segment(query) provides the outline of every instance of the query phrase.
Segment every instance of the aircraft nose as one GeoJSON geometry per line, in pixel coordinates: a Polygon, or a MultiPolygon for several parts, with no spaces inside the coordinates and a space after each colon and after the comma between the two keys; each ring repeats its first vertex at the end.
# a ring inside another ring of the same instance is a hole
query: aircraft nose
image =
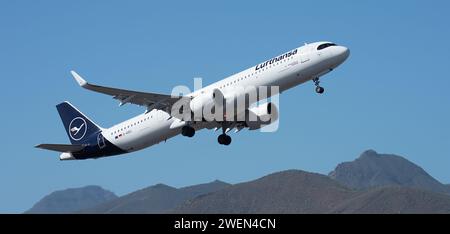
{"type": "Polygon", "coordinates": [[[337,46],[336,49],[336,53],[335,53],[338,58],[343,62],[344,61],[348,58],[350,54],[350,50],[346,47],[342,46],[337,46]]]}

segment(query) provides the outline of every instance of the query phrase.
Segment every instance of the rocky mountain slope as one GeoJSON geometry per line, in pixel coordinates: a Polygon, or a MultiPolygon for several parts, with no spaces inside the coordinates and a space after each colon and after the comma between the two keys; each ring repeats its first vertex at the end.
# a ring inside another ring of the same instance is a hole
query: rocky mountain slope
{"type": "Polygon", "coordinates": [[[95,206],[108,201],[118,198],[115,194],[98,186],[88,186],[80,188],[73,188],[64,190],[56,191],[48,195],[43,198],[38,202],[30,209],[25,213],[39,213],[43,214],[50,213],[72,213],[76,211],[84,209],[95,206]]]}

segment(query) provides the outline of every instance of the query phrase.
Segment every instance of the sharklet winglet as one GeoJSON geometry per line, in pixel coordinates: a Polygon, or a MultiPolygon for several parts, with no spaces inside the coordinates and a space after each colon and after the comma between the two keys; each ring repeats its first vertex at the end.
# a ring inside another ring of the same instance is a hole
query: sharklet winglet
{"type": "Polygon", "coordinates": [[[86,80],[85,80],[78,74],[74,71],[72,69],[71,73],[74,78],[81,87],[82,87],[88,84],[86,80]]]}

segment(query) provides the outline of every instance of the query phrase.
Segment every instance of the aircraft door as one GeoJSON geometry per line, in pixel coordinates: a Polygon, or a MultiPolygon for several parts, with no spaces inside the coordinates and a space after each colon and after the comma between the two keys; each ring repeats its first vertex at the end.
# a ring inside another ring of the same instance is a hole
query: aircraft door
{"type": "Polygon", "coordinates": [[[97,139],[98,145],[100,149],[103,149],[105,146],[106,148],[106,146],[103,135],[100,133],[99,132],[97,139]]]}

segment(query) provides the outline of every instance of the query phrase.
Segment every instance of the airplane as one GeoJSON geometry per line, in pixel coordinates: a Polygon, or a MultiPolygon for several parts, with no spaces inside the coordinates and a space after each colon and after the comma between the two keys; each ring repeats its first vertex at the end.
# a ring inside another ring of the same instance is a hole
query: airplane
{"type": "Polygon", "coordinates": [[[252,130],[259,129],[278,120],[278,107],[270,102],[251,107],[250,105],[274,95],[268,92],[267,97],[261,96],[259,91],[255,100],[248,101],[243,111],[224,107],[230,103],[236,102],[236,97],[248,95],[247,89],[238,89],[238,87],[277,87],[280,93],[305,82],[313,81],[317,94],[324,94],[324,89],[320,84],[319,78],[332,71],[346,60],[350,54],[350,49],[327,41],[321,41],[307,44],[272,58],[231,76],[185,95],[172,95],[126,90],[96,85],[89,83],[73,70],[71,74],[81,88],[111,96],[120,101],[120,106],[129,103],[138,105],[147,108],[144,113],[108,128],[102,128],[67,101],[60,103],[56,107],[72,144],[41,144],[34,147],[38,148],[60,152],[60,160],[71,160],[94,159],[128,153],[140,150],[167,140],[180,134],[187,137],[193,137],[196,131],[207,129],[222,130],[222,134],[217,137],[220,145],[227,145],[231,144],[231,138],[227,133],[233,129],[237,132],[245,128],[252,130]],[[223,115],[226,119],[207,121],[204,117],[191,119],[182,117],[186,115],[191,117],[193,113],[200,110],[212,102],[218,110],[223,110],[223,115]],[[181,115],[173,114],[173,108],[177,109],[176,105],[187,106],[189,111],[180,111],[181,115]],[[241,112],[257,117],[251,121],[248,117],[238,120],[234,117],[241,112]],[[264,122],[263,117],[270,117],[264,122]]]}

